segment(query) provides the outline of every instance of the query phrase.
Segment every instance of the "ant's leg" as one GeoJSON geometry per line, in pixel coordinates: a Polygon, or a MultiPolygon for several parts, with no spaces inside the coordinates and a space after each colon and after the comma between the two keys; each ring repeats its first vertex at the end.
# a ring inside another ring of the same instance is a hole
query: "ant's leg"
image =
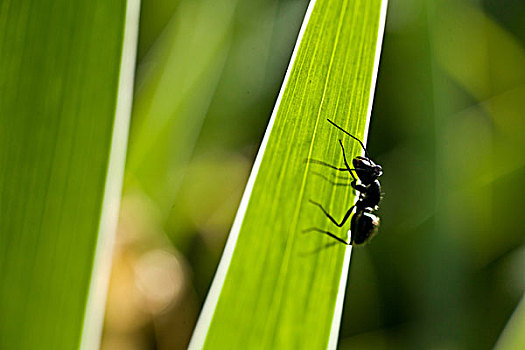
{"type": "Polygon", "coordinates": [[[339,142],[342,150],[344,162],[347,170],[351,175],[355,183],[357,180],[357,179],[354,175],[351,170],[355,170],[356,169],[351,169],[346,158],[345,150],[343,145],[341,139],[339,139],[339,142]]]}
{"type": "Polygon", "coordinates": [[[336,226],[341,227],[344,225],[350,216],[355,205],[350,207],[349,209],[342,220],[341,223],[339,223],[323,208],[321,204],[314,201],[310,199],[310,202],[315,205],[319,207],[323,212],[336,226]]]}
{"type": "Polygon", "coordinates": [[[323,165],[336,170],[341,171],[348,171],[348,169],[346,167],[342,168],[337,167],[325,162],[319,160],[313,159],[306,159],[306,161],[311,163],[323,165]]]}
{"type": "Polygon", "coordinates": [[[352,181],[351,185],[353,189],[354,189],[359,192],[363,193],[366,192],[367,189],[366,186],[365,186],[361,184],[357,184],[357,182],[356,181],[352,181]]]}
{"type": "Polygon", "coordinates": [[[350,168],[350,167],[346,158],[345,150],[343,145],[341,139],[339,139],[339,142],[342,150],[344,162],[349,172],[353,179],[351,185],[354,190],[355,190],[354,193],[355,196],[355,191],[363,192],[361,187],[358,185],[357,184],[357,179],[352,172],[353,169],[355,172],[355,169],[350,168]]]}
{"type": "Polygon", "coordinates": [[[351,242],[349,243],[347,242],[343,239],[339,237],[328,231],[323,230],[313,227],[312,227],[302,231],[305,233],[313,231],[319,232],[327,235],[346,245],[350,245],[353,243],[351,242]]]}
{"type": "MultiPolygon", "coordinates": [[[[334,186],[350,187],[351,185],[351,183],[345,182],[338,182],[335,180],[330,179],[329,177],[324,175],[323,173],[312,171],[312,174],[320,177],[334,186]]],[[[349,180],[346,176],[345,178],[341,177],[334,177],[337,179],[341,178],[342,179],[347,181],[349,180]]]]}

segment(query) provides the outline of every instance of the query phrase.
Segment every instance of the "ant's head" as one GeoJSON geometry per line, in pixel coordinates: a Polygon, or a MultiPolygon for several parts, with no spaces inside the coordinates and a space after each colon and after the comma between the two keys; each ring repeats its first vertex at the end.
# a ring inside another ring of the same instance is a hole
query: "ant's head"
{"type": "Polygon", "coordinates": [[[360,180],[364,184],[369,184],[373,182],[382,175],[382,167],[376,164],[370,159],[366,157],[359,156],[354,158],[352,162],[356,173],[360,180]]]}

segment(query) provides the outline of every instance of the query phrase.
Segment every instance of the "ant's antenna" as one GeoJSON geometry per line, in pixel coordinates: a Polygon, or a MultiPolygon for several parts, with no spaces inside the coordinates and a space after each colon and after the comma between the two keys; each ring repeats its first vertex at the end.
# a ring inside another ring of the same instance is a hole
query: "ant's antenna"
{"type": "Polygon", "coordinates": [[[356,137],[351,134],[343,129],[339,126],[329,119],[326,120],[331,123],[334,126],[346,134],[351,137],[359,143],[365,152],[367,158],[371,158],[370,157],[365,146],[364,146],[363,142],[356,137]]]}

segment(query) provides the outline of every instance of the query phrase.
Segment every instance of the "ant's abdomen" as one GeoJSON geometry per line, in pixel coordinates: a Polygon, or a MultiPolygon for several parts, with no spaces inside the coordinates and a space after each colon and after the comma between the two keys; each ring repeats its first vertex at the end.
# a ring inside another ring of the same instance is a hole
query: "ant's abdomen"
{"type": "Polygon", "coordinates": [[[379,224],[379,218],[371,213],[364,211],[357,211],[352,218],[351,227],[351,232],[353,244],[359,245],[364,243],[370,240],[377,232],[379,224]]]}

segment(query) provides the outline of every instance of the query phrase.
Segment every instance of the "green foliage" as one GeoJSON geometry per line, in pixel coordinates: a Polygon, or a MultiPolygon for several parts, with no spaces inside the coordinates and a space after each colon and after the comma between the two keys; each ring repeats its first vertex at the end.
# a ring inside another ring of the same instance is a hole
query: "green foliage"
{"type": "Polygon", "coordinates": [[[302,233],[309,227],[325,228],[345,238],[348,227],[336,230],[319,209],[309,203],[309,199],[320,201],[336,217],[341,217],[356,199],[348,187],[350,180],[339,180],[335,171],[307,161],[314,158],[338,165],[344,164],[338,140],[343,139],[349,158],[361,154],[361,146],[325,121],[329,117],[358,137],[364,138],[373,93],[378,57],[378,38],[382,32],[381,15],[387,7],[379,1],[320,1],[312,5],[288,75],[257,159],[220,265],[191,344],[195,348],[219,349],[262,348],[326,348],[331,337],[336,340],[350,253],[344,246],[319,233],[302,233]],[[333,186],[333,181],[344,182],[346,186],[333,186]]]}
{"type": "Polygon", "coordinates": [[[519,304],[500,337],[494,349],[500,350],[504,350],[521,349],[525,347],[525,305],[523,299],[519,304]]]}
{"type": "MultiPolygon", "coordinates": [[[[97,242],[111,237],[115,223],[122,176],[129,115],[132,70],[134,52],[127,52],[121,68],[127,7],[136,1],[74,1],[61,0],[52,2],[32,1],[2,1],[0,5],[0,198],[0,349],[73,349],[79,346],[83,325],[97,242]]],[[[106,252],[112,246],[102,245],[106,252]]],[[[123,48],[134,47],[133,42],[123,48]]]]}
{"type": "Polygon", "coordinates": [[[158,206],[163,223],[169,213],[192,151],[224,65],[225,57],[229,47],[231,34],[231,21],[237,0],[182,0],[178,5],[176,14],[169,22],[160,37],[146,56],[145,61],[154,63],[140,68],[137,80],[137,89],[130,135],[130,142],[126,173],[126,192],[143,191],[158,206]]]}

